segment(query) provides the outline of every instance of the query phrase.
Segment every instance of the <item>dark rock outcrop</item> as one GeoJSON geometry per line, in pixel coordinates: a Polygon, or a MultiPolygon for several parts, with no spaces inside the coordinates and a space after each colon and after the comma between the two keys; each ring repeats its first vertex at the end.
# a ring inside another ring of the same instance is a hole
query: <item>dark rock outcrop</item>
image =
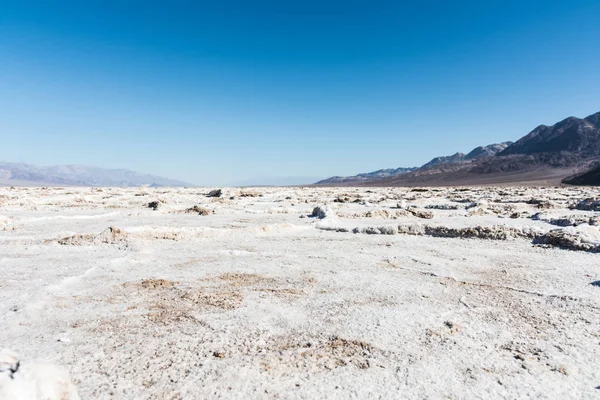
{"type": "Polygon", "coordinates": [[[562,180],[563,183],[571,185],[594,186],[600,186],[600,162],[592,164],[591,168],[590,168],[585,171],[568,177],[562,180]]]}

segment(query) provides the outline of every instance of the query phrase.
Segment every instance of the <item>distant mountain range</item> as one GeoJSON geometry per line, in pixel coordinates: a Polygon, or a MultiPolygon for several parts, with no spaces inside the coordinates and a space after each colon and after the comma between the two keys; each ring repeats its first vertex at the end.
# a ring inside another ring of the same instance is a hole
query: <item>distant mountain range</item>
{"type": "Polygon", "coordinates": [[[171,187],[194,186],[185,182],[165,178],[153,175],[140,173],[123,169],[106,169],[95,167],[75,165],[37,166],[28,164],[0,162],[0,184],[7,185],[41,185],[92,186],[117,186],[126,187],[149,186],[158,187],[167,186],[171,187]]]}
{"type": "Polygon", "coordinates": [[[321,177],[309,176],[301,176],[273,177],[259,177],[245,180],[241,181],[233,182],[231,186],[251,187],[268,186],[296,186],[309,185],[319,179],[321,177]]]}
{"type": "Polygon", "coordinates": [[[363,182],[385,178],[399,175],[415,171],[418,168],[414,167],[405,168],[401,167],[396,169],[383,169],[367,173],[363,173],[353,176],[344,177],[340,176],[336,176],[317,182],[317,184],[328,184],[351,183],[363,182]]]}
{"type": "MultiPolygon", "coordinates": [[[[541,125],[514,143],[506,142],[477,147],[467,154],[461,153],[437,157],[420,167],[402,167],[394,169],[383,169],[347,177],[336,176],[317,182],[317,185],[413,186],[462,185],[512,183],[553,184],[564,183],[582,185],[600,185],[600,111],[583,119],[570,117],[551,126],[541,125]]],[[[153,186],[157,187],[168,186],[195,186],[185,182],[123,169],[111,169],[74,165],[64,165],[45,167],[19,163],[0,162],[0,185],[79,186],[120,186],[124,187],[153,186]]],[[[273,185],[295,185],[306,178],[290,179],[268,182],[273,185]]]]}
{"type": "Polygon", "coordinates": [[[395,169],[383,169],[367,173],[363,173],[353,176],[346,177],[336,176],[323,180],[317,182],[316,184],[341,184],[365,182],[388,178],[411,173],[420,170],[426,170],[441,165],[455,164],[485,156],[491,156],[507,148],[513,142],[503,142],[503,143],[477,147],[467,154],[462,153],[458,153],[448,156],[441,156],[433,158],[432,160],[420,167],[402,167],[395,169]]]}
{"type": "Polygon", "coordinates": [[[322,185],[346,185],[350,184],[394,186],[433,185],[455,185],[515,183],[556,184],[561,182],[575,184],[596,184],[600,171],[600,111],[583,119],[570,117],[551,126],[541,125],[514,143],[506,142],[477,147],[467,154],[461,153],[437,157],[418,168],[400,168],[396,170],[381,170],[349,177],[333,177],[316,183],[322,185]],[[381,176],[380,171],[388,171],[388,176],[381,176]]]}

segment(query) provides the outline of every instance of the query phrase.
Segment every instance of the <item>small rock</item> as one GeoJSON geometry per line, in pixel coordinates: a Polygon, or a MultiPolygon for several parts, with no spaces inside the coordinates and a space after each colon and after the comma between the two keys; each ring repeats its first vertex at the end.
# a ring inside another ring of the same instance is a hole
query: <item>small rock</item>
{"type": "Polygon", "coordinates": [[[428,209],[448,210],[457,210],[458,208],[458,206],[457,205],[445,204],[436,204],[432,205],[426,205],[425,208],[428,209]]]}
{"type": "Polygon", "coordinates": [[[408,208],[407,210],[414,216],[419,218],[426,219],[431,219],[435,216],[434,215],[432,212],[428,211],[416,210],[417,209],[408,208]]]}
{"type": "Polygon", "coordinates": [[[313,210],[311,214],[312,217],[317,217],[315,218],[323,219],[329,217],[335,217],[335,214],[331,208],[327,206],[318,206],[313,209],[313,210]]]}
{"type": "Polygon", "coordinates": [[[200,215],[205,216],[210,214],[210,211],[204,208],[202,208],[197,205],[194,206],[185,210],[186,213],[196,213],[200,215]]]}
{"type": "Polygon", "coordinates": [[[207,194],[207,197],[221,197],[222,195],[222,190],[220,189],[216,189],[211,191],[207,194]]]}
{"type": "Polygon", "coordinates": [[[332,201],[336,202],[341,203],[346,203],[350,201],[349,197],[344,197],[338,196],[337,198],[332,201]]]}

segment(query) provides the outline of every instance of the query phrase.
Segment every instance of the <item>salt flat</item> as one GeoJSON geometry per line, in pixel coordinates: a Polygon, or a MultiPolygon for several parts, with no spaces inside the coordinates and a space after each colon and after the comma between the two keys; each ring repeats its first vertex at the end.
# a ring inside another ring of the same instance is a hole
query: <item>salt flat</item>
{"type": "Polygon", "coordinates": [[[590,188],[489,188],[281,188],[223,189],[222,197],[207,197],[208,189],[38,188],[0,188],[0,322],[4,328],[0,345],[16,351],[24,357],[50,360],[68,369],[83,399],[298,398],[599,398],[600,386],[600,216],[599,190],[590,188]]]}

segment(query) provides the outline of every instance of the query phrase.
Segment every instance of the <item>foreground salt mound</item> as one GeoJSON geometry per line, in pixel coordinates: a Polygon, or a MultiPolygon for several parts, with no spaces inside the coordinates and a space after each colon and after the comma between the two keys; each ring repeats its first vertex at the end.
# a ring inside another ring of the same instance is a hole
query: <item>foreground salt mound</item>
{"type": "Polygon", "coordinates": [[[116,245],[123,249],[129,247],[128,236],[124,231],[117,227],[112,226],[106,229],[99,234],[95,235],[89,234],[79,234],[63,238],[58,240],[58,244],[65,245],[79,246],[86,245],[100,245],[104,244],[111,245],[116,245]]]}
{"type": "Polygon", "coordinates": [[[571,208],[573,208],[578,210],[591,211],[600,211],[600,198],[594,198],[590,197],[580,201],[571,208]]]}
{"type": "Polygon", "coordinates": [[[552,225],[563,227],[577,226],[585,224],[596,226],[600,225],[600,216],[594,216],[590,217],[586,215],[568,215],[555,218],[550,217],[541,213],[537,213],[530,217],[534,220],[546,222],[552,225]]]}
{"type": "Polygon", "coordinates": [[[316,226],[317,229],[338,232],[351,232],[357,234],[392,235],[400,234],[418,236],[427,236],[445,238],[480,239],[491,240],[506,240],[520,238],[532,239],[534,244],[595,253],[600,251],[600,228],[585,223],[574,227],[569,227],[551,230],[546,232],[530,227],[520,227],[503,225],[481,226],[464,227],[458,228],[443,226],[415,224],[364,226],[350,228],[333,224],[321,224],[316,226]]]}
{"type": "Polygon", "coordinates": [[[504,225],[480,226],[457,228],[453,228],[445,226],[441,226],[414,224],[404,224],[396,226],[375,226],[357,227],[351,230],[353,233],[358,234],[362,233],[367,234],[384,234],[388,235],[401,234],[420,236],[426,236],[450,238],[473,238],[493,240],[506,240],[512,238],[530,238],[535,237],[536,232],[529,228],[512,227],[504,225]]]}
{"type": "Polygon", "coordinates": [[[25,361],[9,349],[2,349],[0,352],[0,399],[5,400],[79,400],[80,398],[75,387],[70,378],[68,373],[62,368],[53,364],[43,362],[25,361]]]}
{"type": "Polygon", "coordinates": [[[540,244],[559,247],[572,250],[586,251],[595,253],[600,252],[600,229],[596,226],[592,226],[588,224],[582,224],[575,227],[570,227],[552,230],[545,234],[535,238],[535,243],[540,244]]]}
{"type": "Polygon", "coordinates": [[[390,219],[395,220],[404,217],[411,214],[405,210],[395,210],[379,209],[377,210],[371,210],[363,212],[345,213],[337,213],[337,215],[343,218],[348,219],[360,219],[364,218],[381,219],[390,219]]]}

